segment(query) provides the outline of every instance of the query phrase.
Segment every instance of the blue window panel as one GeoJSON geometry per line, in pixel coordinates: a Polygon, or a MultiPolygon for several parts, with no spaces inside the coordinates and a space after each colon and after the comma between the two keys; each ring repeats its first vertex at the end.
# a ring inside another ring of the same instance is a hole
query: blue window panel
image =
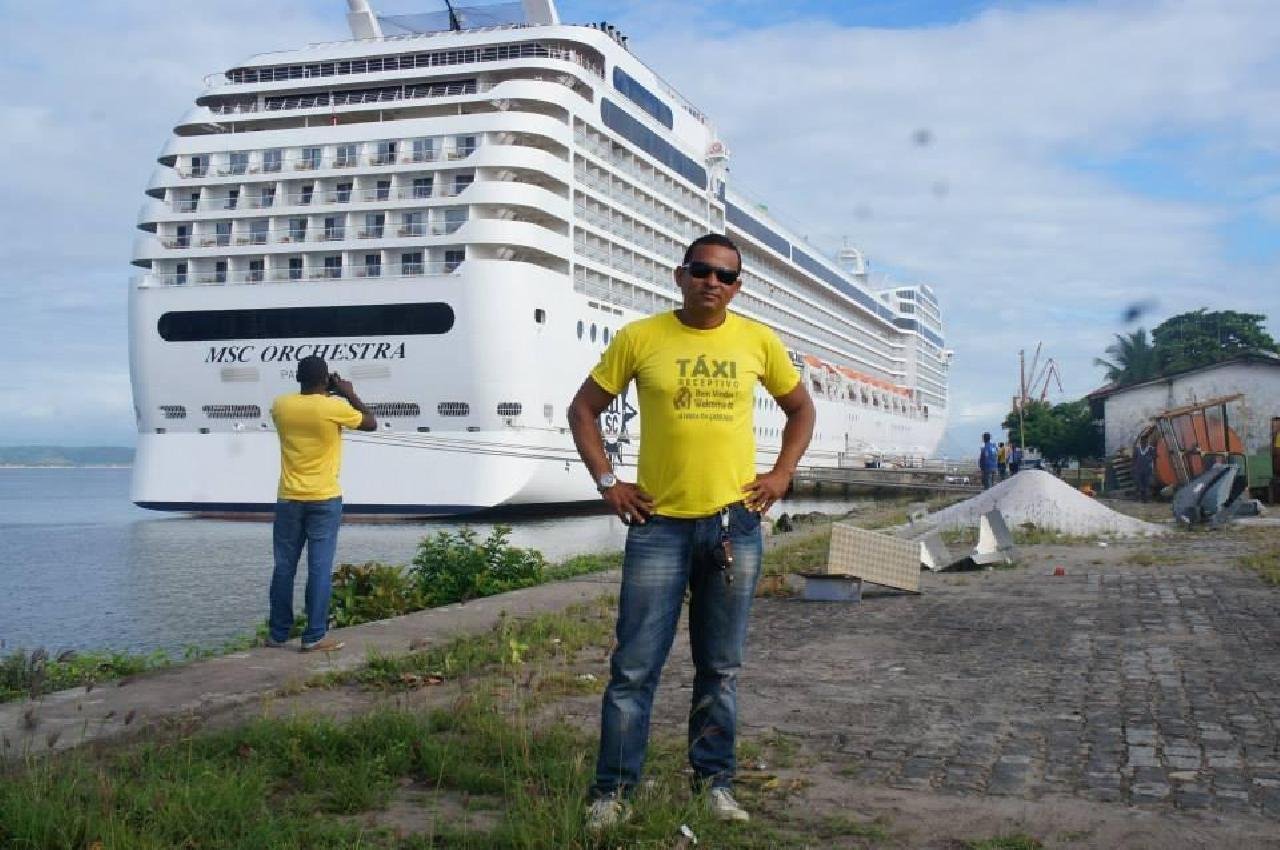
{"type": "Polygon", "coordinates": [[[619,134],[664,165],[701,189],[707,186],[706,170],[608,99],[601,99],[601,117],[606,126],[619,134]]]}
{"type": "Polygon", "coordinates": [[[726,201],[726,220],[731,224],[774,250],[785,258],[791,258],[791,244],[785,239],[748,214],[736,205],[726,201]]]}
{"type": "Polygon", "coordinates": [[[673,113],[669,106],[619,67],[615,67],[613,73],[613,82],[615,89],[669,129],[673,129],[673,113]]]}
{"type": "Polygon", "coordinates": [[[926,339],[941,349],[944,344],[943,338],[928,328],[919,324],[916,319],[897,318],[894,323],[898,328],[917,332],[926,339]]]}
{"type": "Polygon", "coordinates": [[[888,322],[893,322],[896,314],[887,306],[830,268],[799,249],[792,246],[792,258],[797,264],[825,281],[871,312],[888,322]]]}

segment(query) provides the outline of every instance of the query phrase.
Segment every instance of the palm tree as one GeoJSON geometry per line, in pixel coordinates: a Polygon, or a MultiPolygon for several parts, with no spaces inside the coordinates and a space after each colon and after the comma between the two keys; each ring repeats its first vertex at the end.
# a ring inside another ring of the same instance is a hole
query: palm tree
{"type": "Polygon", "coordinates": [[[1116,333],[1115,341],[1104,350],[1110,359],[1094,358],[1094,364],[1105,369],[1107,380],[1117,385],[1125,385],[1137,383],[1157,377],[1161,373],[1156,351],[1144,327],[1126,335],[1116,333]]]}

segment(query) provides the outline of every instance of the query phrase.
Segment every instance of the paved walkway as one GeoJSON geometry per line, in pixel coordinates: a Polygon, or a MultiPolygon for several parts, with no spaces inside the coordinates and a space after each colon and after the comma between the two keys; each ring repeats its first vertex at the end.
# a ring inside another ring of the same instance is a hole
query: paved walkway
{"type": "MultiPolygon", "coordinates": [[[[807,750],[858,784],[955,794],[1035,798],[1061,794],[1091,800],[1280,817],[1280,592],[1237,568],[1209,566],[1234,550],[1212,539],[1201,554],[1184,544],[1179,553],[1193,564],[1169,567],[1127,566],[1124,561],[1143,544],[1099,548],[1034,547],[1036,567],[1012,571],[924,576],[923,595],[872,594],[859,605],[772,599],[759,603],[752,624],[750,657],[739,686],[741,713],[747,733],[779,732],[803,741],[807,750]],[[1058,563],[1069,565],[1066,578],[1047,575],[1058,563]]],[[[693,673],[679,641],[659,699],[659,724],[680,729],[693,673]]]]}

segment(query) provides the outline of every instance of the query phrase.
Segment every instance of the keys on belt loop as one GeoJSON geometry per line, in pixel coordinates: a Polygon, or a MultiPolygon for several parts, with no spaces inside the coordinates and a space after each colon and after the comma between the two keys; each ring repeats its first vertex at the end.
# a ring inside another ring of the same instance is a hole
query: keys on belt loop
{"type": "Polygon", "coordinates": [[[730,507],[725,507],[720,512],[720,519],[721,529],[719,545],[714,549],[714,559],[717,566],[723,574],[727,585],[733,585],[733,571],[734,559],[732,551],[732,543],[730,537],[730,507]]]}

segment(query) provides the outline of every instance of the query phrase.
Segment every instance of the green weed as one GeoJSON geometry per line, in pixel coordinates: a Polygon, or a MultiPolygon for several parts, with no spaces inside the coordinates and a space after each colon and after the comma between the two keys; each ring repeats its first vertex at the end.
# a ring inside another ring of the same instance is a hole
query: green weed
{"type": "Polygon", "coordinates": [[[1265,583],[1274,586],[1280,586],[1280,546],[1271,546],[1271,547],[1244,555],[1238,559],[1238,563],[1244,568],[1256,573],[1265,583]]]}
{"type": "Polygon", "coordinates": [[[1044,846],[1041,842],[1033,837],[1023,834],[1011,835],[979,840],[971,840],[963,842],[966,850],[1043,850],[1044,846]]]}

